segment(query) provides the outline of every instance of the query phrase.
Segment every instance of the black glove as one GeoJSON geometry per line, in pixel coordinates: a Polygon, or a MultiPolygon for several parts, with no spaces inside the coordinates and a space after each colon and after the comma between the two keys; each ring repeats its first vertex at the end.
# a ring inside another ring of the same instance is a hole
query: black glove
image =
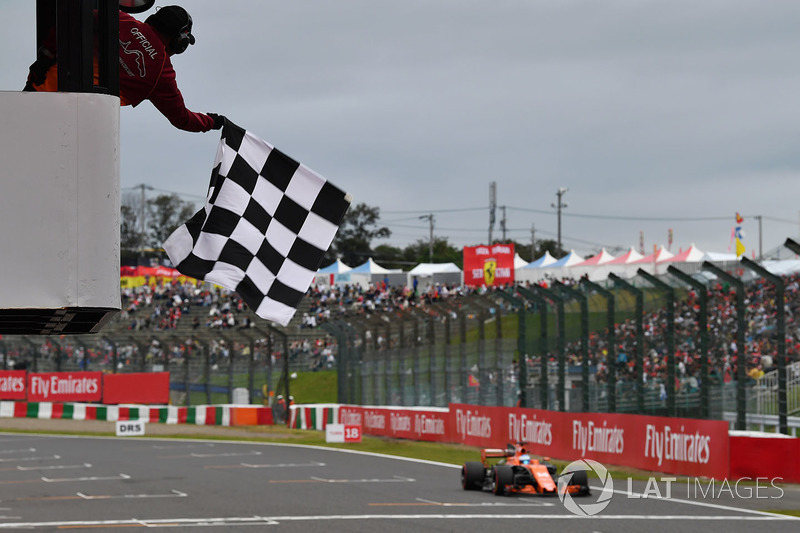
{"type": "Polygon", "coordinates": [[[36,61],[30,66],[28,79],[24,90],[33,91],[33,84],[39,85],[45,82],[47,72],[55,63],[55,58],[41,53],[38,56],[36,61]]]}
{"type": "Polygon", "coordinates": [[[212,129],[217,130],[221,129],[224,125],[227,120],[225,116],[213,113],[206,113],[214,122],[212,129]]]}

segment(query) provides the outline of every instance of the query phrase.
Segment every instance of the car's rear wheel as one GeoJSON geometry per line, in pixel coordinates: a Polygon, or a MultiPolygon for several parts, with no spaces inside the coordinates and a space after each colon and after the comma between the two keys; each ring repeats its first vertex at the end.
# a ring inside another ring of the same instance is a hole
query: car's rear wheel
{"type": "Polygon", "coordinates": [[[479,462],[467,462],[462,466],[461,477],[462,488],[465,490],[481,490],[484,482],[485,472],[483,464],[479,462]]]}
{"type": "Polygon", "coordinates": [[[496,495],[502,495],[506,494],[506,487],[513,485],[513,471],[510,466],[502,465],[497,465],[494,470],[494,480],[493,493],[496,495]]]}

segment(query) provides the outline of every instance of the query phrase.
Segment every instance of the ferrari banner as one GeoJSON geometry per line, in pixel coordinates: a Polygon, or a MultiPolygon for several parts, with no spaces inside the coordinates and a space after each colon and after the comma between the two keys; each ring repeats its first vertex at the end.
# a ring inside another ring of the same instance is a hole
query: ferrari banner
{"type": "Polygon", "coordinates": [[[514,244],[497,244],[490,246],[463,247],[463,261],[464,283],[469,286],[500,286],[514,282],[514,260],[515,256],[514,244]]]}

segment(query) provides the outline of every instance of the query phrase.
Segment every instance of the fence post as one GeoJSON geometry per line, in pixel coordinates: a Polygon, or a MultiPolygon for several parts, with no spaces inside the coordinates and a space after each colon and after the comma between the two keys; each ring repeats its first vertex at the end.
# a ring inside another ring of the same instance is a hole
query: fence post
{"type": "Polygon", "coordinates": [[[700,398],[700,417],[704,419],[708,418],[710,413],[709,394],[709,365],[707,315],[707,287],[703,284],[670,264],[667,270],[670,273],[697,290],[700,303],[700,309],[698,315],[699,339],[700,369],[701,375],[700,398]]]}
{"type": "Polygon", "coordinates": [[[676,369],[675,350],[675,289],[657,277],[640,268],[637,273],[649,282],[666,293],[667,299],[667,304],[666,308],[667,318],[666,345],[668,354],[666,354],[667,364],[667,383],[666,387],[667,395],[667,411],[669,417],[677,417],[676,404],[676,389],[675,385],[676,377],[675,373],[676,369]]]}
{"type": "Polygon", "coordinates": [[[570,289],[557,280],[554,284],[554,288],[558,288],[565,297],[578,300],[580,307],[581,333],[581,352],[582,360],[581,365],[582,387],[582,412],[590,412],[589,395],[589,332],[588,303],[586,295],[580,292],[570,289]]]}
{"type": "Polygon", "coordinates": [[[540,344],[539,348],[540,354],[540,408],[547,410],[549,405],[549,387],[548,364],[548,354],[549,350],[548,341],[548,321],[547,300],[542,296],[530,290],[520,286],[516,286],[516,291],[529,301],[540,305],[540,344]]]}
{"type": "Polygon", "coordinates": [[[606,299],[606,336],[608,347],[606,359],[606,365],[608,374],[606,387],[608,396],[607,409],[609,413],[616,413],[616,342],[615,329],[616,325],[615,314],[615,299],[612,292],[591,281],[586,278],[582,278],[581,283],[587,288],[596,292],[606,299]]]}
{"type": "Polygon", "coordinates": [[[494,293],[514,305],[518,308],[518,333],[517,337],[518,363],[518,376],[519,390],[517,396],[519,407],[527,407],[527,357],[526,352],[527,348],[526,329],[526,323],[527,315],[525,305],[523,301],[509,294],[501,289],[494,293]]]}
{"type": "Polygon", "coordinates": [[[786,341],[785,329],[784,284],[780,277],[771,273],[755,262],[743,256],[740,263],[747,268],[757,273],[771,282],[775,289],[776,327],[776,339],[778,386],[778,407],[779,429],[782,434],[788,435],[787,400],[786,341]]]}
{"type": "Polygon", "coordinates": [[[557,327],[557,372],[556,399],[558,406],[558,410],[562,412],[566,410],[565,399],[565,331],[564,299],[554,292],[537,285],[531,285],[535,292],[537,292],[554,303],[556,307],[557,327]]]}
{"type": "Polygon", "coordinates": [[[708,261],[703,261],[702,268],[710,271],[732,285],[736,289],[737,345],[737,357],[736,374],[737,378],[736,395],[736,403],[737,417],[735,426],[737,430],[746,430],[746,390],[745,385],[746,377],[745,370],[746,348],[745,335],[746,331],[744,282],[708,261]]]}
{"type": "Polygon", "coordinates": [[[635,375],[636,411],[641,415],[644,411],[643,361],[644,355],[643,343],[644,345],[643,324],[643,291],[635,287],[618,276],[611,272],[608,277],[613,280],[616,285],[629,292],[635,296],[636,332],[635,375]]]}
{"type": "Polygon", "coordinates": [[[336,338],[338,346],[338,351],[336,359],[337,371],[337,403],[342,404],[347,403],[347,366],[346,362],[347,358],[347,349],[345,336],[341,329],[332,323],[326,322],[321,324],[322,328],[327,331],[336,338]]]}

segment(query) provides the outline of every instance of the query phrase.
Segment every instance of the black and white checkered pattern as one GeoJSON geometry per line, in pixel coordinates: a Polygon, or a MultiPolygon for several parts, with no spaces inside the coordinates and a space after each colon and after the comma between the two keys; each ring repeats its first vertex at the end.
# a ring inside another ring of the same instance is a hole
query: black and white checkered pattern
{"type": "Polygon", "coordinates": [[[237,292],[259,317],[285,325],[291,320],[301,299],[310,285],[349,205],[350,197],[325,179],[242,128],[226,121],[218,149],[205,206],[164,242],[164,248],[177,270],[188,276],[214,283],[237,292]]]}

